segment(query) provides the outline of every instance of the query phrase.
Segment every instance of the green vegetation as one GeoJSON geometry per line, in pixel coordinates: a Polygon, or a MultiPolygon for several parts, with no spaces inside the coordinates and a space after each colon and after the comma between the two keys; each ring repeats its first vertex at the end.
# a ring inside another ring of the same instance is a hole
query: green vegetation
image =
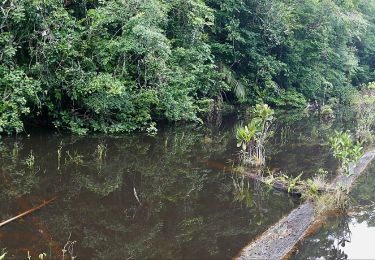
{"type": "Polygon", "coordinates": [[[272,124],[274,117],[273,118],[274,111],[266,104],[260,105],[259,103],[255,108],[254,115],[249,124],[245,126],[238,127],[236,131],[237,147],[241,147],[241,157],[243,162],[246,163],[258,166],[265,166],[265,144],[269,138],[273,133],[270,128],[272,124]]]}
{"type": "Polygon", "coordinates": [[[321,117],[325,120],[329,120],[334,119],[335,115],[334,116],[334,111],[330,105],[323,105],[321,109],[321,117]]]}
{"type": "Polygon", "coordinates": [[[100,172],[104,163],[105,158],[107,155],[107,146],[105,144],[101,143],[99,144],[98,144],[96,149],[94,153],[96,158],[95,157],[96,164],[97,162],[97,166],[99,170],[99,172],[100,172]]]}
{"type": "Polygon", "coordinates": [[[363,86],[359,92],[355,95],[352,102],[356,113],[356,119],[357,123],[356,130],[356,137],[360,140],[367,143],[372,143],[374,136],[372,132],[373,128],[375,124],[375,97],[374,93],[375,87],[375,83],[372,82],[367,85],[363,86]]]}
{"type": "Polygon", "coordinates": [[[342,187],[337,187],[330,192],[326,192],[322,194],[319,196],[315,197],[315,208],[317,216],[321,215],[336,211],[343,212],[348,208],[348,195],[349,191],[346,189],[342,187]]]}
{"type": "Polygon", "coordinates": [[[31,227],[31,232],[13,239],[9,234],[1,241],[0,256],[2,253],[1,248],[6,248],[8,258],[26,259],[27,251],[17,251],[18,245],[29,250],[33,260],[38,258],[38,253],[47,252],[47,259],[54,258],[62,259],[61,248],[65,248],[65,259],[77,258],[120,259],[124,258],[143,259],[147,258],[160,259],[179,259],[188,251],[191,258],[229,258],[236,253],[237,248],[228,253],[227,247],[220,243],[225,240],[246,244],[249,237],[254,237],[266,226],[275,222],[294,206],[292,199],[277,196],[275,199],[270,192],[262,191],[263,187],[254,187],[254,183],[245,176],[241,190],[234,190],[232,175],[228,173],[231,163],[225,164],[226,169],[207,165],[208,160],[222,163],[216,158],[237,159],[232,152],[233,138],[231,128],[213,130],[209,128],[189,125],[167,128],[159,133],[155,138],[137,134],[121,137],[56,135],[50,134],[41,143],[39,137],[33,135],[29,138],[22,136],[17,137],[18,159],[13,161],[14,138],[3,138],[0,143],[0,177],[4,187],[0,193],[0,202],[6,210],[1,210],[1,219],[5,220],[19,213],[18,197],[23,197],[33,205],[58,194],[64,194],[56,202],[30,216],[29,220],[35,217],[40,219],[60,248],[59,252],[50,251],[49,240],[45,240],[32,221],[16,222],[9,226],[10,232],[18,234],[17,228],[31,227]],[[32,149],[36,159],[35,166],[42,174],[30,174],[25,161],[32,149]],[[98,171],[96,149],[107,146],[107,155],[104,159],[100,175],[98,171]],[[60,170],[58,171],[58,149],[61,149],[60,170]],[[68,252],[75,240],[73,255],[68,252]],[[70,157],[79,157],[76,165],[70,157]],[[70,243],[64,247],[71,231],[70,243]],[[78,215],[85,221],[76,221],[78,215]],[[171,228],[168,232],[164,232],[167,225],[171,228]],[[208,146],[204,137],[211,140],[208,146]],[[135,189],[140,202],[134,196],[135,189]],[[36,239],[29,239],[28,234],[36,239]],[[174,239],[177,243],[169,243],[174,239]],[[88,254],[86,250],[93,252],[88,254]]]}
{"type": "Polygon", "coordinates": [[[303,198],[310,199],[317,199],[318,195],[327,190],[327,183],[326,178],[327,172],[321,169],[319,169],[317,173],[312,177],[307,179],[301,179],[302,173],[295,177],[292,177],[286,174],[269,171],[267,176],[263,178],[264,182],[271,187],[276,184],[280,186],[285,188],[285,190],[290,194],[301,194],[303,198]]]}
{"type": "Polygon", "coordinates": [[[29,169],[32,170],[34,168],[35,164],[35,157],[31,149],[29,156],[28,157],[25,161],[26,164],[29,169]]]}
{"type": "Polygon", "coordinates": [[[361,142],[354,142],[352,136],[347,132],[338,132],[336,131],[334,135],[330,138],[330,142],[334,157],[339,159],[341,163],[341,168],[345,174],[350,174],[349,168],[350,164],[358,161],[362,155],[362,151],[363,147],[361,142]]]}
{"type": "Polygon", "coordinates": [[[253,196],[252,191],[250,185],[249,179],[244,176],[245,175],[235,175],[233,178],[233,192],[234,202],[244,203],[245,206],[250,208],[253,204],[253,196]],[[245,179],[245,177],[246,178],[246,182],[245,179]]]}
{"type": "Polygon", "coordinates": [[[374,81],[375,5],[373,1],[357,0],[292,1],[258,0],[241,1],[233,0],[97,0],[77,1],[7,0],[0,3],[0,133],[22,132],[27,125],[51,126],[81,134],[93,131],[116,133],[140,130],[155,134],[157,121],[177,122],[182,121],[201,122],[211,110],[219,111],[224,103],[252,105],[266,103],[274,107],[305,107],[309,101],[323,106],[332,96],[341,103],[347,103],[355,87],[374,81]]]}

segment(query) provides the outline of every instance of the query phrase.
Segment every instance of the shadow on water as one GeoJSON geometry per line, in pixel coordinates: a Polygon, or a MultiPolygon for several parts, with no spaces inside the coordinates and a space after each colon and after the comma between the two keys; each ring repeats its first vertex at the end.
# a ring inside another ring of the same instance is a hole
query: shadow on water
{"type": "MultiPolygon", "coordinates": [[[[132,259],[155,258],[172,259],[193,258],[206,259],[229,258],[235,255],[239,249],[296,206],[298,202],[284,194],[267,188],[234,174],[230,170],[237,158],[236,143],[234,137],[234,120],[224,120],[222,126],[213,128],[192,126],[165,128],[155,137],[138,134],[122,136],[94,136],[80,137],[47,133],[33,133],[30,138],[22,137],[2,138],[0,146],[0,219],[7,219],[57,194],[58,200],[27,217],[9,224],[0,229],[0,254],[2,249],[8,252],[7,259],[25,257],[29,254],[35,256],[43,252],[60,258],[63,248],[82,259],[92,258],[103,259],[132,259]]],[[[306,175],[313,174],[319,167],[333,171],[336,166],[325,145],[327,132],[332,131],[331,126],[324,125],[315,118],[280,119],[268,155],[270,166],[295,174],[304,171],[306,175]]]]}

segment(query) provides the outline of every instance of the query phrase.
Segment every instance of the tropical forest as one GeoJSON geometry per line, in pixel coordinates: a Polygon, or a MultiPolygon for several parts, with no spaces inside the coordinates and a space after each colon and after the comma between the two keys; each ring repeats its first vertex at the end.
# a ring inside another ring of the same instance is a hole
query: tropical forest
{"type": "Polygon", "coordinates": [[[0,0],[0,260],[99,259],[120,260],[157,259],[237,259],[375,259],[372,239],[375,235],[375,0],[0,0]]]}

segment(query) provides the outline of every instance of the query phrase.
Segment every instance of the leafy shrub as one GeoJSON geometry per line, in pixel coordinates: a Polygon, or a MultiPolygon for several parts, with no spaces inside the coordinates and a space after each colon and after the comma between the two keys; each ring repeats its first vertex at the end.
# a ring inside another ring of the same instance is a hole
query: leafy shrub
{"type": "Polygon", "coordinates": [[[307,100],[321,103],[333,97],[343,103],[354,89],[352,82],[358,85],[373,78],[374,65],[370,58],[374,56],[372,30],[365,29],[374,25],[372,7],[364,8],[359,5],[347,5],[341,1],[289,1],[173,0],[109,0],[71,1],[52,0],[46,1],[15,0],[2,2],[0,16],[0,93],[2,97],[0,108],[0,132],[21,132],[26,121],[42,121],[81,134],[91,131],[116,133],[148,129],[157,120],[180,121],[199,121],[210,108],[210,102],[218,100],[234,104],[240,103],[247,104],[266,103],[285,108],[306,107],[307,100]],[[315,22],[320,20],[320,25],[313,29],[315,22]],[[347,15],[358,14],[354,20],[347,15]]]}
{"type": "Polygon", "coordinates": [[[19,132],[23,131],[23,119],[31,113],[33,108],[40,106],[38,96],[41,90],[39,82],[29,77],[21,70],[9,70],[0,65],[0,94],[2,98],[0,102],[0,132],[19,132]]]}
{"type": "Polygon", "coordinates": [[[334,111],[330,105],[323,105],[321,108],[320,115],[322,119],[326,120],[330,120],[335,118],[335,116],[334,111]]]}
{"type": "Polygon", "coordinates": [[[341,167],[344,173],[350,174],[349,169],[350,163],[357,162],[362,155],[362,151],[363,147],[361,142],[354,142],[352,137],[349,133],[345,132],[336,132],[330,139],[331,148],[333,152],[334,157],[339,159],[341,163],[341,167]]]}
{"type": "Polygon", "coordinates": [[[281,90],[280,94],[276,96],[270,95],[272,96],[267,97],[267,102],[279,107],[288,108],[305,108],[307,105],[307,101],[305,97],[294,89],[288,89],[286,90],[281,90]]]}
{"type": "Polygon", "coordinates": [[[261,166],[265,165],[265,145],[268,139],[273,133],[270,128],[272,124],[274,111],[266,104],[258,104],[255,108],[254,116],[248,125],[244,126],[238,127],[236,133],[237,147],[241,147],[242,153],[243,161],[253,164],[257,166],[261,166]]]}
{"type": "Polygon", "coordinates": [[[373,141],[373,135],[372,131],[375,124],[375,81],[367,85],[362,87],[360,91],[354,95],[353,102],[354,109],[356,113],[356,120],[357,124],[356,129],[356,137],[360,140],[370,143],[373,141]]]}

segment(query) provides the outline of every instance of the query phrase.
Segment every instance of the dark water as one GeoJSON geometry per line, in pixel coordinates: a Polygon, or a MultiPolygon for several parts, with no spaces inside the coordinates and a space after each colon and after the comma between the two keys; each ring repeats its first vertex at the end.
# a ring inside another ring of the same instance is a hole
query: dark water
{"type": "MultiPolygon", "coordinates": [[[[50,257],[60,259],[65,245],[66,255],[73,255],[82,259],[227,259],[237,254],[240,249],[297,205],[299,201],[283,193],[271,190],[231,172],[231,167],[236,166],[237,152],[234,131],[237,120],[230,116],[219,126],[190,126],[165,128],[154,137],[141,134],[121,136],[91,136],[81,137],[48,133],[32,133],[30,137],[2,137],[0,145],[0,219],[5,220],[39,204],[45,200],[57,196],[56,200],[40,210],[0,228],[0,252],[8,252],[7,259],[25,259],[28,253],[34,257],[44,252],[50,257]]],[[[304,172],[304,176],[309,176],[322,167],[334,172],[336,164],[324,143],[334,127],[315,118],[304,118],[298,115],[287,116],[280,114],[275,133],[268,150],[268,165],[294,175],[304,172]]]]}
{"type": "Polygon", "coordinates": [[[375,236],[375,163],[372,163],[365,175],[360,177],[353,190],[350,196],[351,207],[346,215],[330,218],[315,235],[307,239],[301,246],[297,254],[294,255],[293,259],[375,259],[375,244],[374,240],[375,236]]]}

